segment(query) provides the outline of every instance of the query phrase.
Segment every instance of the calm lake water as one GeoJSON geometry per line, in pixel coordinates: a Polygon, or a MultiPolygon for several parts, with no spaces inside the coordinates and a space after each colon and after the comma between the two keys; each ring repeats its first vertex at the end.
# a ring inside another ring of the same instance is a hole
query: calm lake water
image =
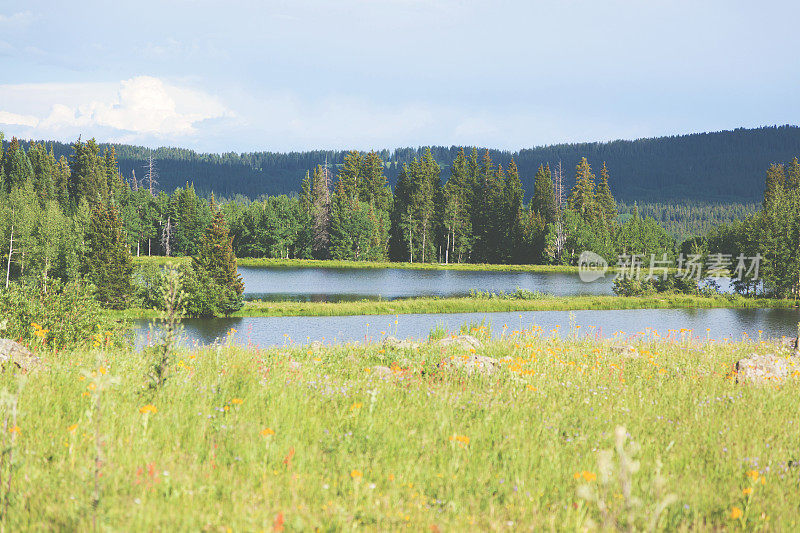
{"type": "Polygon", "coordinates": [[[261,268],[239,267],[245,286],[245,298],[276,301],[285,300],[308,301],[342,301],[368,299],[389,299],[424,296],[452,297],[468,295],[471,289],[492,292],[504,291],[508,293],[523,289],[561,296],[611,294],[613,274],[590,283],[583,283],[575,273],[494,272],[440,270],[380,269],[279,268],[261,268]]]}
{"type": "MultiPolygon", "coordinates": [[[[742,339],[745,332],[751,339],[758,339],[760,329],[764,337],[795,336],[800,314],[798,309],[685,309],[669,310],[655,309],[651,310],[605,310],[573,311],[574,321],[571,325],[570,312],[553,311],[492,313],[423,314],[328,317],[256,317],[221,319],[188,319],[184,321],[184,343],[191,346],[211,344],[218,339],[225,341],[231,328],[235,329],[232,339],[236,344],[265,347],[321,341],[325,343],[376,341],[385,335],[393,335],[399,338],[425,339],[433,328],[440,324],[452,331],[457,331],[461,325],[484,321],[491,324],[494,336],[500,336],[505,324],[510,331],[535,325],[543,328],[547,335],[558,326],[561,335],[571,334],[573,325],[579,327],[578,334],[606,337],[631,337],[648,330],[655,330],[665,337],[670,330],[691,329],[696,338],[705,339],[709,328],[708,336],[719,341],[742,339]]],[[[142,347],[152,340],[148,321],[136,321],[137,346],[142,347]]]]}

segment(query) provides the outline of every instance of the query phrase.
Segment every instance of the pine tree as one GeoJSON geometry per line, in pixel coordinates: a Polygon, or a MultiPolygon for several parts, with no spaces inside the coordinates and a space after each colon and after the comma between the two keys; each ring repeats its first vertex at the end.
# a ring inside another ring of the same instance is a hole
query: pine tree
{"type": "Polygon", "coordinates": [[[529,207],[531,211],[538,213],[541,218],[548,224],[555,223],[557,219],[557,206],[550,168],[547,166],[540,165],[534,179],[534,193],[529,207]]]}
{"type": "Polygon", "coordinates": [[[372,151],[360,160],[361,168],[359,173],[361,177],[359,188],[359,197],[361,201],[374,205],[375,209],[386,212],[390,211],[392,196],[384,171],[384,164],[377,152],[372,151]]]}
{"type": "Polygon", "coordinates": [[[129,304],[133,289],[131,283],[132,261],[128,245],[122,233],[123,223],[119,216],[117,206],[113,204],[96,203],[92,210],[90,222],[86,235],[88,250],[82,262],[82,271],[96,287],[98,300],[115,309],[125,309],[129,304]]]}
{"type": "Polygon", "coordinates": [[[4,178],[7,191],[16,186],[20,186],[34,177],[34,172],[30,161],[24,149],[14,136],[5,152],[2,156],[2,165],[5,176],[4,178]]]}
{"type": "Polygon", "coordinates": [[[597,187],[596,196],[597,207],[601,214],[602,219],[604,220],[607,227],[612,228],[614,225],[618,214],[616,202],[611,192],[609,185],[609,176],[605,161],[603,162],[601,170],[601,180],[597,187]]]}
{"type": "Polygon", "coordinates": [[[583,219],[589,221],[598,215],[595,196],[595,177],[585,156],[584,156],[576,167],[575,184],[567,201],[568,206],[577,212],[583,219]]]}
{"type": "Polygon", "coordinates": [[[519,258],[520,254],[522,233],[521,228],[521,215],[524,192],[522,186],[517,165],[512,157],[508,167],[503,185],[504,207],[504,224],[506,229],[503,241],[503,261],[513,261],[519,258]]]}
{"type": "Polygon", "coordinates": [[[194,286],[189,296],[190,301],[194,298],[192,314],[204,315],[221,313],[228,316],[243,306],[244,283],[237,270],[237,262],[232,245],[232,239],[222,211],[213,206],[214,216],[202,239],[197,253],[192,259],[192,269],[195,276],[195,281],[200,287],[194,286]],[[206,305],[204,310],[196,301],[201,298],[206,305]]]}
{"type": "Polygon", "coordinates": [[[67,186],[70,202],[76,205],[82,197],[92,204],[105,201],[108,197],[108,185],[104,158],[99,155],[99,148],[93,138],[84,144],[79,139],[73,146],[73,153],[70,160],[70,173],[67,186]]]}
{"type": "Polygon", "coordinates": [[[773,163],[768,167],[766,174],[764,199],[763,202],[765,206],[768,203],[776,196],[781,194],[786,183],[786,179],[785,168],[783,164],[777,164],[773,163]]]}

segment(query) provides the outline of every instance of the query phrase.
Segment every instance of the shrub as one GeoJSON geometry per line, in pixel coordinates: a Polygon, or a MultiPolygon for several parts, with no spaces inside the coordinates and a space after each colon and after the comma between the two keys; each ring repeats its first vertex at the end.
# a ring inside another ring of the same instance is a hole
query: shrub
{"type": "Polygon", "coordinates": [[[15,340],[32,347],[39,346],[59,349],[89,346],[100,339],[105,343],[119,345],[128,343],[125,325],[113,319],[96,298],[94,287],[78,281],[72,281],[65,284],[55,278],[43,283],[13,284],[7,289],[0,289],[0,313],[5,327],[0,335],[15,340]]]}

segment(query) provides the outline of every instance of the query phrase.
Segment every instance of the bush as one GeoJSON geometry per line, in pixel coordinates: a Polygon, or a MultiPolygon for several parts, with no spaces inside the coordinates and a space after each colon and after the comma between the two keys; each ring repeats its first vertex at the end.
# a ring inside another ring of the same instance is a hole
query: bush
{"type": "Polygon", "coordinates": [[[13,339],[30,347],[38,346],[59,349],[90,346],[97,341],[103,344],[121,345],[129,343],[125,325],[113,319],[96,298],[94,286],[75,281],[64,284],[55,278],[46,282],[22,284],[14,283],[8,289],[0,288],[0,316],[2,320],[0,336],[13,339]]]}

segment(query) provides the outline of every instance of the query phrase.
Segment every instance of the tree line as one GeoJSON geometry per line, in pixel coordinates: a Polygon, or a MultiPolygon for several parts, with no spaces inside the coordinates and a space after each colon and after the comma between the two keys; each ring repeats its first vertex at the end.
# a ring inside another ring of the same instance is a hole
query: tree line
{"type": "MultiPolygon", "coordinates": [[[[605,162],[614,172],[615,187],[618,199],[627,203],[684,200],[748,203],[758,202],[763,194],[763,181],[757,178],[771,162],[788,160],[797,153],[800,142],[800,127],[788,125],[644,139],[589,143],[559,144],[512,151],[489,149],[491,160],[507,169],[513,159],[519,170],[524,189],[530,194],[534,191],[533,179],[539,166],[562,161],[564,168],[573,169],[584,156],[597,169],[605,162]]],[[[211,154],[173,147],[151,148],[120,144],[101,144],[99,149],[115,148],[121,172],[128,180],[134,177],[139,181],[146,172],[151,157],[157,162],[162,189],[170,191],[184,185],[188,178],[192,179],[199,194],[208,198],[211,193],[230,198],[241,195],[254,199],[262,195],[290,194],[298,191],[298,184],[307,170],[326,161],[337,169],[349,152],[340,150],[317,150],[285,153],[263,152],[211,154]]],[[[376,152],[385,163],[390,187],[395,188],[401,166],[424,156],[425,148],[399,148],[376,152]]],[[[447,177],[450,172],[449,166],[462,148],[457,146],[431,146],[429,150],[447,177]]],[[[62,156],[69,157],[73,149],[69,143],[48,142],[57,160],[62,156]]],[[[565,176],[567,191],[574,185],[572,172],[565,176]]],[[[32,142],[22,143],[26,150],[32,142]]],[[[468,154],[472,148],[462,147],[468,154]]]]}
{"type": "MultiPolygon", "coordinates": [[[[193,256],[192,271],[186,271],[186,287],[207,293],[196,297],[199,313],[230,312],[241,305],[242,286],[235,273],[235,256],[385,261],[545,264],[576,264],[582,251],[594,251],[612,264],[625,255],[674,259],[681,253],[759,253],[765,257],[764,274],[768,290],[781,295],[797,295],[797,264],[791,239],[797,223],[798,160],[768,167],[765,198],[758,213],[681,243],[637,206],[620,208],[611,189],[619,186],[604,161],[596,171],[585,156],[569,171],[560,164],[541,164],[533,174],[533,191],[526,191],[525,180],[513,158],[506,163],[495,162],[490,151],[459,149],[445,167],[440,165],[429,148],[398,167],[394,187],[390,187],[389,168],[379,152],[348,152],[339,165],[317,164],[300,181],[298,195],[265,196],[255,201],[242,197],[220,201],[198,194],[191,181],[166,193],[147,173],[135,179],[122,174],[113,145],[103,149],[94,140],[73,142],[71,153],[57,157],[53,149],[37,142],[26,147],[15,138],[4,144],[0,165],[0,252],[5,259],[7,280],[90,279],[109,306],[122,307],[131,302],[131,255],[193,256]],[[217,263],[208,259],[211,252],[225,256],[225,268],[204,279],[217,263]]],[[[152,288],[158,283],[140,277],[134,280],[152,288]]]]}
{"type": "Polygon", "coordinates": [[[800,298],[800,161],[796,157],[785,163],[773,163],[768,167],[764,181],[764,196],[759,210],[744,218],[715,228],[705,236],[688,241],[686,248],[702,254],[722,254],[733,259],[739,256],[754,257],[758,255],[761,259],[758,272],[749,272],[739,284],[739,290],[750,294],[763,293],[779,297],[800,298]]]}
{"type": "Polygon", "coordinates": [[[0,251],[4,258],[5,290],[11,289],[12,282],[46,292],[76,281],[92,283],[98,300],[109,307],[120,309],[133,304],[137,283],[144,293],[158,291],[160,284],[133,278],[132,254],[162,252],[193,256],[193,262],[184,268],[182,275],[188,313],[196,315],[229,314],[242,306],[243,285],[238,275],[227,223],[219,205],[199,198],[190,185],[167,195],[122,178],[113,146],[102,151],[94,140],[74,142],[71,155],[56,158],[52,149],[36,142],[26,150],[15,138],[6,145],[0,160],[0,251]]]}

